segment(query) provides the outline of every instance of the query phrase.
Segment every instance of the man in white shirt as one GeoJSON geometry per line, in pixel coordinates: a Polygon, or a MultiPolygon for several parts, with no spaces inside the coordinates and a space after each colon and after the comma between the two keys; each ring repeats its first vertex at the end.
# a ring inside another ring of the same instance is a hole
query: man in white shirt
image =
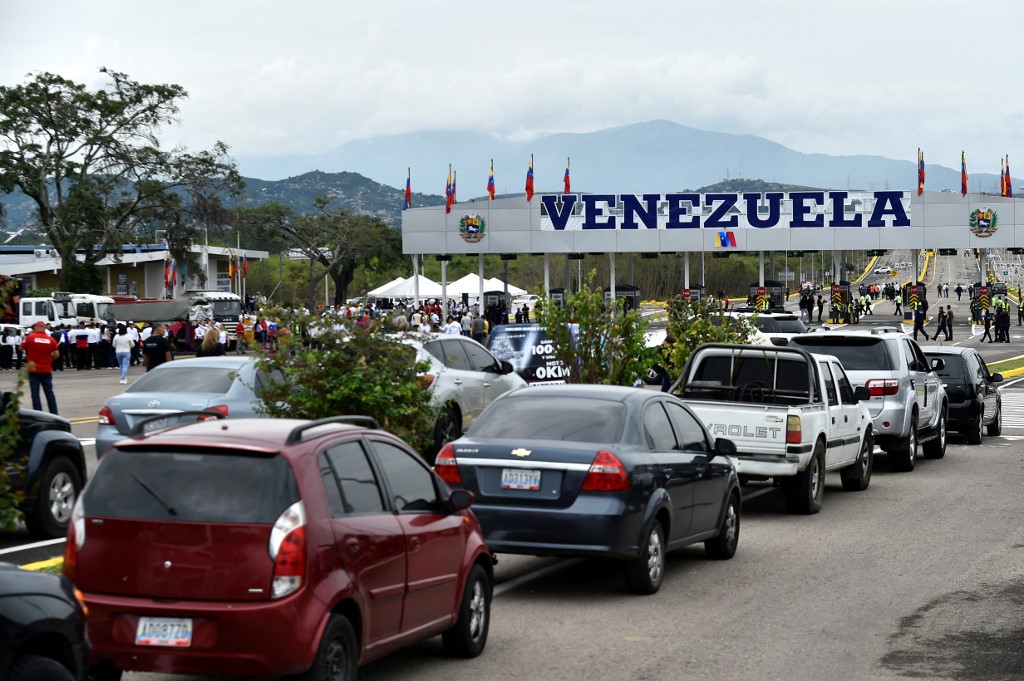
{"type": "Polygon", "coordinates": [[[462,325],[451,316],[449,315],[442,332],[449,335],[462,335],[462,325]]]}
{"type": "Polygon", "coordinates": [[[140,342],[141,340],[139,330],[133,321],[129,321],[126,328],[127,334],[133,342],[131,350],[130,365],[134,366],[141,363],[139,352],[140,342]]]}

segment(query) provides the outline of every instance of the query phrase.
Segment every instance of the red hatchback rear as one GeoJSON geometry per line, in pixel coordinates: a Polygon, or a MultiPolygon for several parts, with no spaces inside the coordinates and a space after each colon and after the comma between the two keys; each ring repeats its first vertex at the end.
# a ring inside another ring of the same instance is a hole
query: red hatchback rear
{"type": "Polygon", "coordinates": [[[262,419],[203,422],[121,442],[107,453],[76,506],[65,557],[65,572],[84,594],[89,609],[94,671],[99,679],[118,679],[122,669],[186,674],[251,676],[300,674],[309,679],[354,679],[357,665],[440,632],[450,653],[472,657],[482,652],[488,632],[493,562],[464,492],[449,490],[406,443],[377,429],[353,426],[370,419],[341,417],[316,422],[262,419]]]}

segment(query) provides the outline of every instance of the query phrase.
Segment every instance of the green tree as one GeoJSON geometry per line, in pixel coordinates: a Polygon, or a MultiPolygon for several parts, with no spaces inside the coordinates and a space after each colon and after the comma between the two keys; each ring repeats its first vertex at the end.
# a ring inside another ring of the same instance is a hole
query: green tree
{"type": "Polygon", "coordinates": [[[280,204],[265,204],[255,208],[245,209],[239,213],[239,228],[247,231],[257,241],[278,240],[283,248],[297,250],[307,258],[309,263],[306,307],[312,308],[322,281],[329,276],[335,285],[335,304],[342,304],[348,298],[348,289],[357,268],[373,270],[390,268],[402,260],[401,233],[374,216],[353,213],[344,208],[332,208],[328,199],[319,196],[315,203],[316,213],[298,214],[288,207],[280,204]]]}
{"type": "MultiPolygon", "coordinates": [[[[188,95],[180,85],[147,85],[131,80],[127,75],[106,69],[100,69],[111,81],[108,88],[90,91],[86,86],[51,73],[34,74],[26,84],[0,87],[0,191],[10,192],[17,188],[35,203],[38,222],[65,264],[72,263],[80,250],[87,265],[119,251],[122,244],[136,241],[136,232],[167,204],[167,192],[179,191],[194,202],[198,196],[210,197],[213,192],[235,192],[241,187],[241,180],[227,155],[228,147],[219,141],[211,150],[192,154],[181,149],[163,150],[157,137],[161,127],[172,122],[178,111],[178,101],[188,95]]],[[[64,266],[61,271],[61,286],[69,289],[74,267],[64,266]]]]}
{"type": "Polygon", "coordinates": [[[265,411],[268,416],[315,419],[338,415],[365,415],[374,417],[384,428],[423,452],[431,443],[438,410],[431,405],[431,391],[425,388],[420,375],[430,366],[426,361],[417,361],[415,348],[403,342],[400,337],[377,322],[355,323],[345,318],[319,318],[281,309],[263,309],[259,315],[278,320],[279,347],[272,350],[257,349],[258,363],[269,372],[280,372],[285,381],[268,386],[264,394],[265,411]]]}
{"type": "MultiPolygon", "coordinates": [[[[11,487],[8,464],[17,452],[20,439],[20,432],[17,414],[19,406],[19,396],[23,384],[24,374],[18,371],[18,380],[8,399],[0,401],[0,466],[0,529],[7,531],[13,530],[17,522],[21,517],[19,506],[21,499],[20,493],[11,487]]],[[[0,313],[10,306],[16,310],[18,285],[14,279],[0,279],[0,313]]]]}
{"type": "Polygon", "coordinates": [[[738,318],[729,316],[719,309],[714,299],[705,299],[699,302],[684,299],[680,294],[669,300],[667,337],[660,349],[661,363],[672,379],[678,377],[693,349],[704,343],[749,343],[754,334],[753,317],[738,318]]]}
{"type": "Polygon", "coordinates": [[[638,309],[625,312],[621,309],[621,302],[611,310],[607,304],[601,288],[594,288],[595,272],[591,271],[581,291],[571,294],[561,308],[548,304],[536,306],[535,315],[554,345],[555,354],[569,371],[566,381],[570,383],[632,385],[646,372],[651,363],[652,353],[646,346],[645,333],[647,325],[638,309]]]}

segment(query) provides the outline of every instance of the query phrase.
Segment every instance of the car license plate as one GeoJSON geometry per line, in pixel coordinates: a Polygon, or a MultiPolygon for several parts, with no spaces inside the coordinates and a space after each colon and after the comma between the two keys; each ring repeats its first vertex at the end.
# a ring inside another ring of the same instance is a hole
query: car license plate
{"type": "Polygon", "coordinates": [[[174,618],[140,617],[135,640],[136,645],[147,646],[191,647],[193,628],[193,622],[191,618],[174,618]]]}
{"type": "Polygon", "coordinates": [[[501,489],[530,490],[536,491],[541,489],[541,471],[530,469],[503,469],[502,474],[501,485],[501,489]]]}

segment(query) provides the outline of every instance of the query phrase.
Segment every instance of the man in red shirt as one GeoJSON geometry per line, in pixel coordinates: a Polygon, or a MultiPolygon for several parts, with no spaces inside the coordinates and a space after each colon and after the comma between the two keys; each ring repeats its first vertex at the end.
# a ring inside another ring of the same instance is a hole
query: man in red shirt
{"type": "Polygon", "coordinates": [[[29,383],[33,409],[41,412],[40,386],[45,394],[49,411],[54,414],[58,413],[56,400],[52,384],[52,363],[59,355],[59,346],[52,336],[46,332],[45,323],[38,320],[33,326],[33,331],[26,336],[21,346],[26,355],[26,366],[29,378],[29,383]]]}

